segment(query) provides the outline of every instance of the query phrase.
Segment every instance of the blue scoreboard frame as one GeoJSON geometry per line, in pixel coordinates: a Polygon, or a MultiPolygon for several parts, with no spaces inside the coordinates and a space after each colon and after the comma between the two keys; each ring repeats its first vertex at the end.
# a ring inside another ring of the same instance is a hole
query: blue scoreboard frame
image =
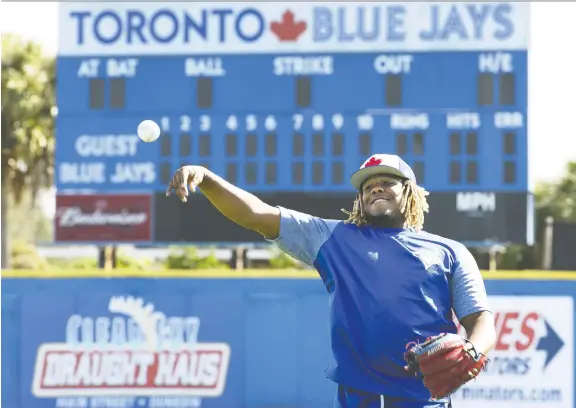
{"type": "Polygon", "coordinates": [[[200,211],[191,216],[187,206],[162,196],[173,172],[183,164],[202,164],[235,184],[273,202],[323,216],[343,217],[338,210],[351,205],[354,193],[347,179],[371,153],[396,152],[412,165],[420,184],[430,191],[431,210],[426,228],[474,245],[487,241],[531,243],[531,191],[528,175],[527,96],[527,52],[528,4],[519,3],[299,3],[287,4],[265,3],[62,3],[61,12],[60,52],[58,57],[57,186],[59,195],[88,194],[149,194],[154,197],[150,242],[204,241],[254,241],[260,238],[228,224],[199,196],[190,203],[200,211]],[[159,142],[141,143],[134,132],[142,119],[157,120],[163,132],[159,142]]]}

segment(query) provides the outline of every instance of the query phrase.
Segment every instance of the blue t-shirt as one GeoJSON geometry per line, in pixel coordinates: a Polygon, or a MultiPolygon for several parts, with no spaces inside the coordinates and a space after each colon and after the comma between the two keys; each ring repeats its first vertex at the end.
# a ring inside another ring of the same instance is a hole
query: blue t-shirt
{"type": "Polygon", "coordinates": [[[408,229],[397,229],[370,227],[359,227],[336,220],[323,219],[281,208],[280,236],[273,240],[283,251],[317,269],[329,294],[330,334],[334,363],[327,369],[327,376],[338,384],[381,395],[427,400],[431,397],[420,379],[408,375],[403,368],[405,364],[403,357],[406,344],[411,341],[423,341],[427,337],[444,332],[457,333],[453,317],[453,310],[458,319],[479,311],[490,310],[482,278],[474,258],[461,243],[424,232],[415,232],[408,229]]]}

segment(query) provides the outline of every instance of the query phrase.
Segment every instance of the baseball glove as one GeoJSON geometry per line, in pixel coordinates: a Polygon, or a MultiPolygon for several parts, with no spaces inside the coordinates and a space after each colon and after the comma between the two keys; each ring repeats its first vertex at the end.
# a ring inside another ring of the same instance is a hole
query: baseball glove
{"type": "Polygon", "coordinates": [[[488,361],[485,355],[476,351],[472,343],[456,334],[443,333],[439,335],[428,338],[425,342],[420,344],[413,342],[407,344],[404,358],[407,363],[406,370],[414,375],[423,377],[424,386],[430,391],[432,399],[437,399],[447,397],[467,382],[476,377],[485,367],[488,361]]]}

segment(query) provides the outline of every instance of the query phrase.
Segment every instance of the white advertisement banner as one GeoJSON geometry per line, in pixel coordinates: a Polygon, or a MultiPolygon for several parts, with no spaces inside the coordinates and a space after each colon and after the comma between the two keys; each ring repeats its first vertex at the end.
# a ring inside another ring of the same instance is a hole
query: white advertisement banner
{"type": "Polygon", "coordinates": [[[475,380],[467,384],[455,393],[452,399],[455,407],[464,408],[519,408],[523,407],[570,408],[574,407],[573,397],[574,379],[574,326],[573,301],[572,297],[510,296],[496,296],[490,298],[496,321],[497,339],[495,348],[490,354],[490,361],[486,370],[475,380]]]}
{"type": "Polygon", "coordinates": [[[405,3],[351,2],[345,3],[311,2],[280,3],[273,2],[244,3],[208,2],[92,2],[88,3],[64,2],[60,4],[59,54],[68,56],[107,55],[257,54],[264,53],[350,52],[437,51],[466,50],[525,50],[528,44],[529,4],[513,2],[469,2],[463,3],[433,2],[405,3]]]}

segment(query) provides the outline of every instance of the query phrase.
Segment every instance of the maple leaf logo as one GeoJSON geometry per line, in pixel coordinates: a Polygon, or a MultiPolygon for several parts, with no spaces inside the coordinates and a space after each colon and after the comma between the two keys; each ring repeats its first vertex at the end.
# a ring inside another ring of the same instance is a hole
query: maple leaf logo
{"type": "Polygon", "coordinates": [[[305,21],[300,21],[296,22],[292,11],[288,10],[282,15],[282,20],[279,22],[273,22],[269,25],[271,30],[277,37],[281,42],[295,42],[306,29],[307,25],[305,21]]]}
{"type": "Polygon", "coordinates": [[[382,160],[377,158],[373,156],[365,163],[364,167],[368,167],[377,166],[381,164],[382,162],[382,160]]]}

